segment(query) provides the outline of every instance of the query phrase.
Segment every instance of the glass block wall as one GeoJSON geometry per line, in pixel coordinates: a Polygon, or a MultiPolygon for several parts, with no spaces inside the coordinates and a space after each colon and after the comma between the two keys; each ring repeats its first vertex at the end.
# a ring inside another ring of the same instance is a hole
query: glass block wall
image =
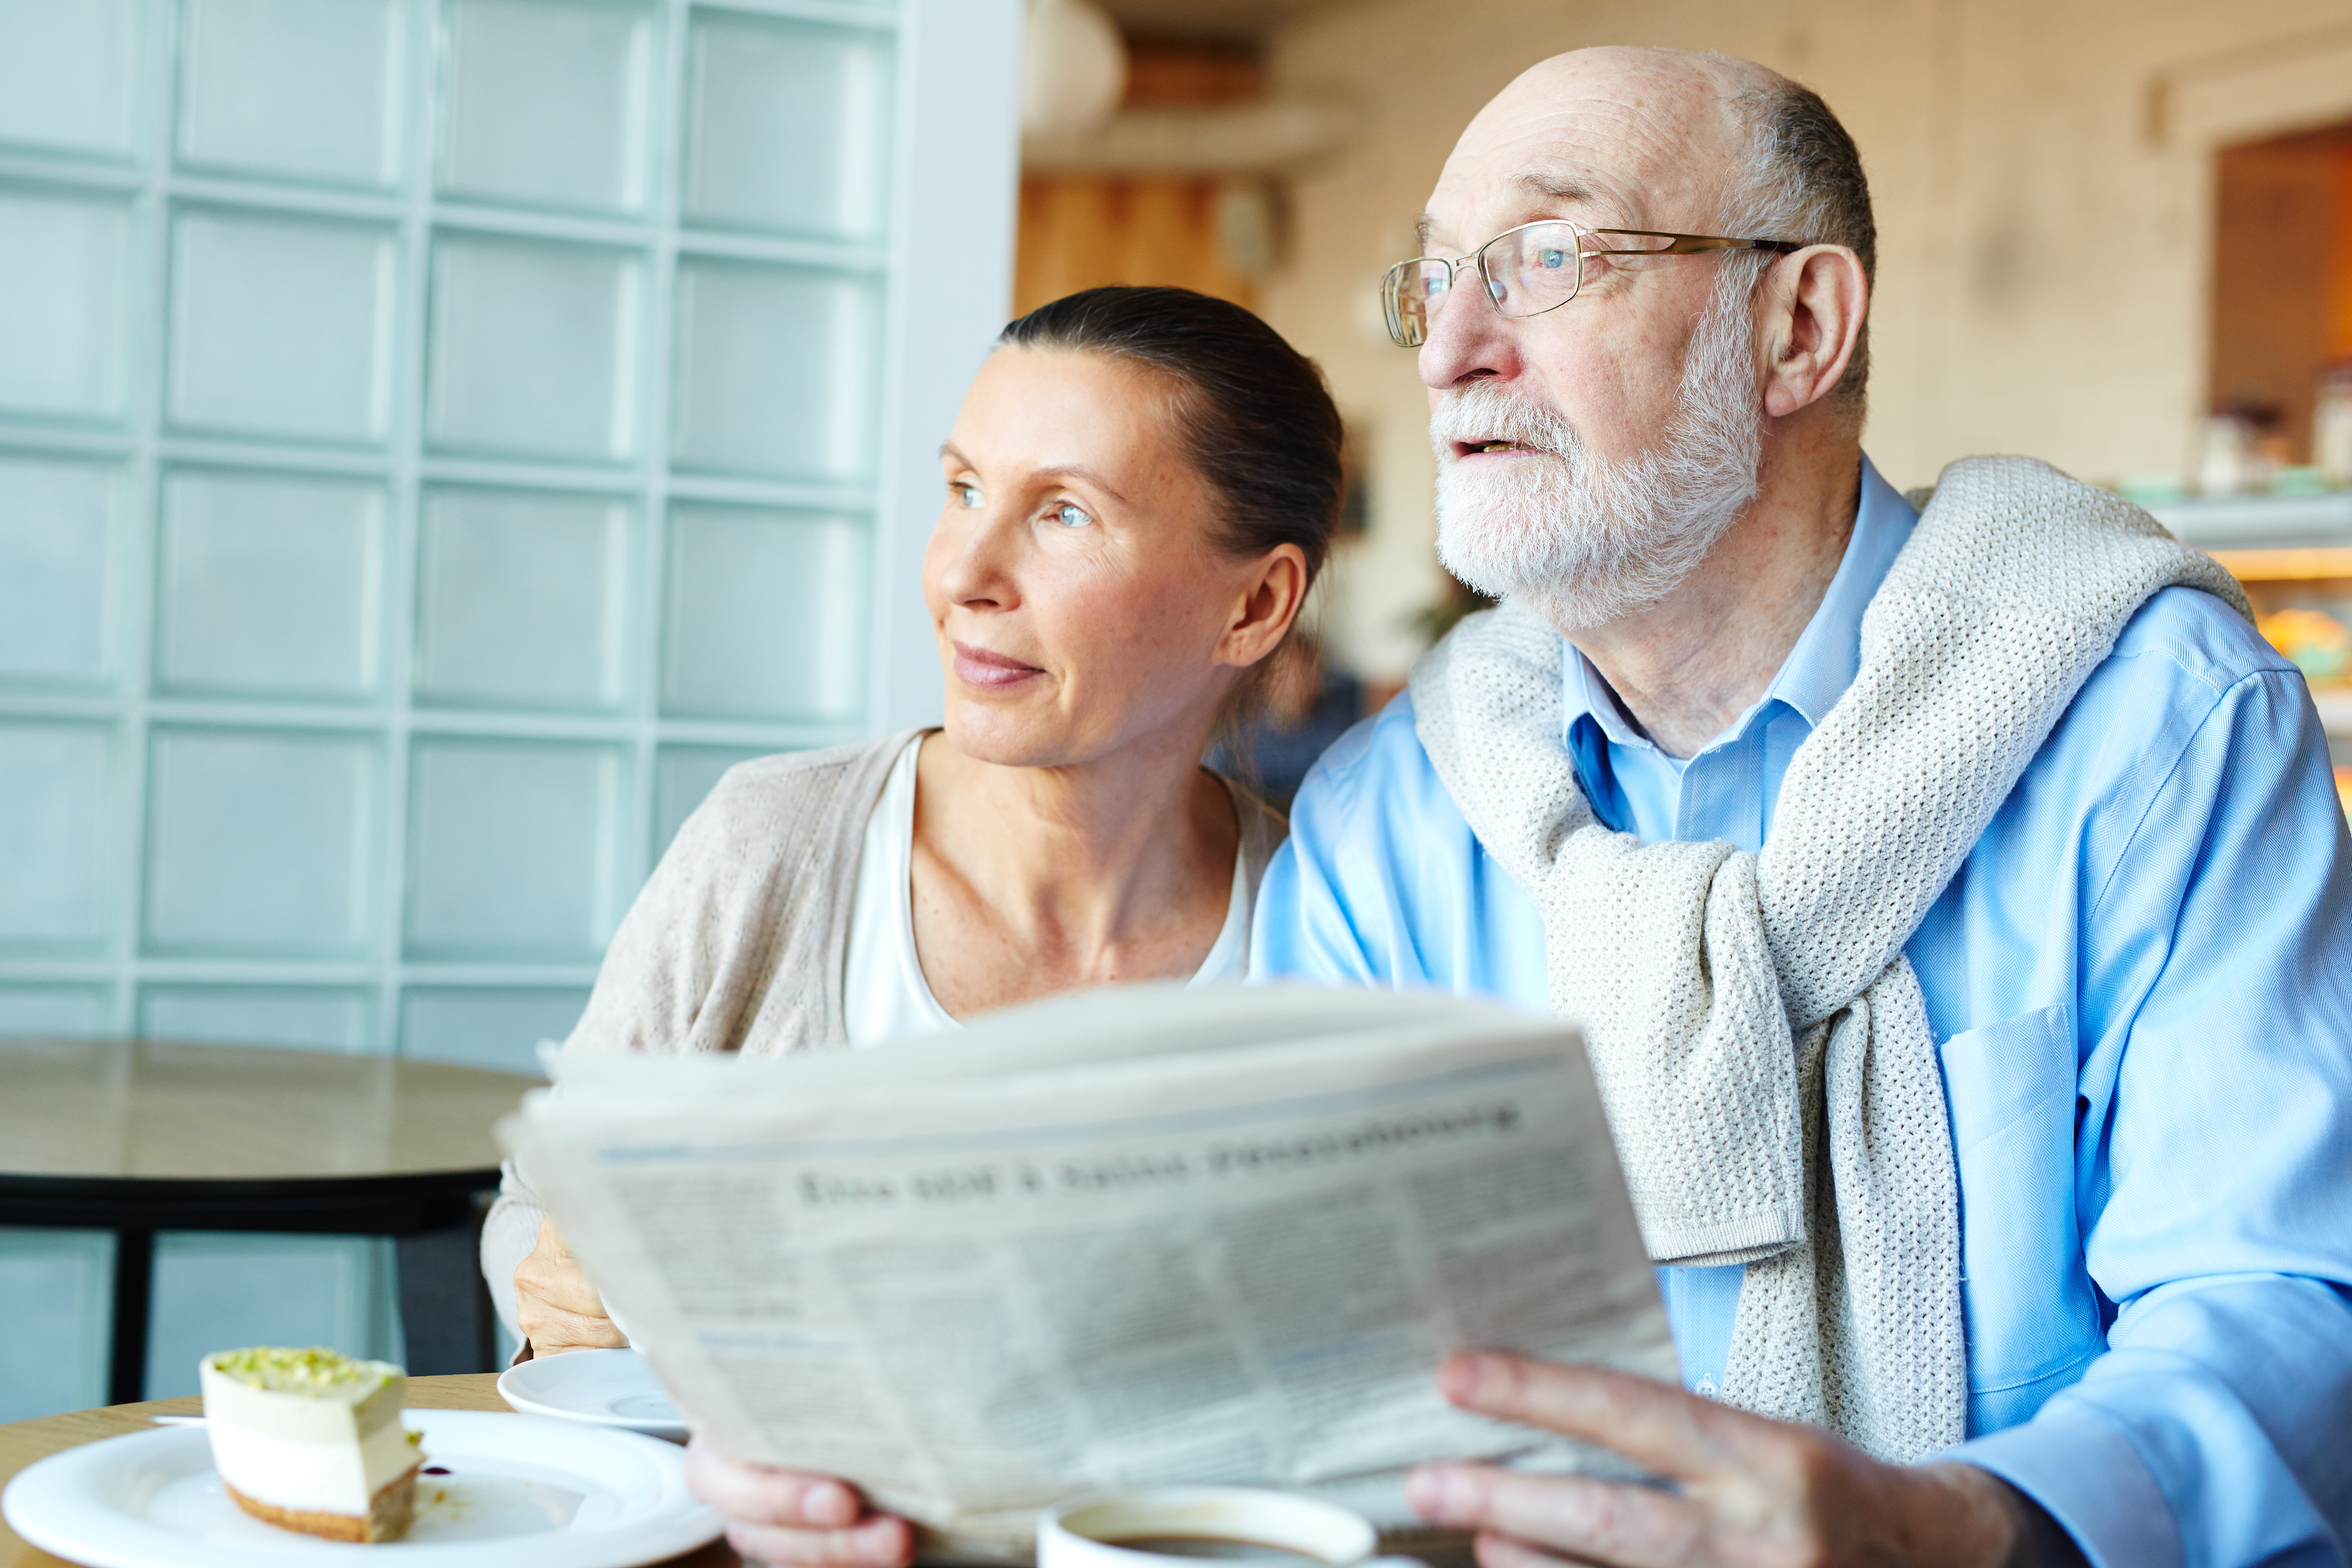
{"type": "MultiPolygon", "coordinates": [[[[853,738],[917,717],[928,659],[909,568],[934,507],[927,489],[901,500],[1003,309],[1009,267],[1012,111],[1018,6],[1000,0],[0,0],[0,1033],[125,1033],[382,1051],[529,1070],[533,1042],[569,1028],[615,922],[678,822],[737,759],[853,738]],[[960,215],[957,279],[918,274],[903,230],[910,193],[978,190],[984,210],[960,215]],[[940,123],[941,93],[986,112],[977,127],[940,123]],[[943,353],[922,353],[941,310],[958,311],[943,353]],[[972,61],[1003,68],[937,91],[972,61]],[[909,365],[953,385],[907,385],[909,365]]],[[[383,1334],[348,1243],[343,1249],[322,1292],[344,1334],[383,1334]]],[[[0,1254],[0,1316],[9,1315],[11,1255],[54,1272],[66,1237],[0,1254]]]]}

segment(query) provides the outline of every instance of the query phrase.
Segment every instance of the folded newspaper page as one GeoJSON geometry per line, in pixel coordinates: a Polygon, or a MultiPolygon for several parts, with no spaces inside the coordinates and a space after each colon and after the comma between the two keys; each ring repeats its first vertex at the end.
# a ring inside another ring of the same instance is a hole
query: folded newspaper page
{"type": "Polygon", "coordinates": [[[1454,1410],[1432,1380],[1448,1352],[1485,1345],[1675,1377],[1668,1330],[1578,1036],[1563,1025],[1444,995],[1316,988],[1154,985],[1100,991],[991,1016],[957,1035],[777,1059],[554,1054],[555,1082],[499,1130],[635,1344],[706,1438],[740,1459],[840,1475],[929,1530],[928,1547],[950,1557],[1024,1555],[1036,1509],[1087,1489],[1209,1481],[1313,1489],[1402,1525],[1403,1468],[1446,1457],[1580,1468],[1593,1458],[1558,1439],[1454,1410]]]}

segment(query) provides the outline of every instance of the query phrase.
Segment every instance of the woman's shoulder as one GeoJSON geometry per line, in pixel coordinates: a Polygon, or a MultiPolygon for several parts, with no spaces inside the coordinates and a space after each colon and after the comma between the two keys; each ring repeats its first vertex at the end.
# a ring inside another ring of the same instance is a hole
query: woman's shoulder
{"type": "Polygon", "coordinates": [[[746,839],[800,834],[819,828],[826,816],[845,816],[848,829],[862,830],[866,817],[879,796],[894,761],[920,731],[906,731],[877,740],[812,751],[786,752],[750,759],[729,768],[681,830],[680,837],[739,845],[746,839]]]}
{"type": "Polygon", "coordinates": [[[686,1052],[747,1050],[756,1054],[838,1043],[838,951],[865,824],[897,758],[918,731],[907,731],[873,742],[756,758],[730,768],[678,830],[616,931],[574,1039],[602,1048],[686,1052]]]}

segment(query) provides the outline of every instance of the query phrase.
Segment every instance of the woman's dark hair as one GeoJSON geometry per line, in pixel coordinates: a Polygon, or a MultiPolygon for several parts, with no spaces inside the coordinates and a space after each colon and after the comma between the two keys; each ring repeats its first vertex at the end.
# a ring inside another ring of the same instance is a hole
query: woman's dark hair
{"type": "Polygon", "coordinates": [[[1337,526],[1343,491],[1342,423],[1317,366],[1256,316],[1237,305],[1188,289],[1162,287],[1103,287],[1077,292],[1045,304],[1010,323],[997,340],[1001,345],[1100,353],[1150,366],[1175,383],[1176,412],[1191,461],[1220,500],[1224,546],[1237,555],[1255,555],[1289,542],[1301,549],[1310,584],[1324,563],[1337,526]]]}

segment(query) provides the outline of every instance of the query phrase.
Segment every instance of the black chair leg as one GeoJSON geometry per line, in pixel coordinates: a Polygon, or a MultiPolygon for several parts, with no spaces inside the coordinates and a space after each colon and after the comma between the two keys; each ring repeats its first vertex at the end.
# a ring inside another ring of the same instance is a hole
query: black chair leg
{"type": "Polygon", "coordinates": [[[117,1229],[114,1257],[107,1403],[116,1405],[144,1400],[152,1282],[154,1232],[145,1229],[117,1229]]]}

